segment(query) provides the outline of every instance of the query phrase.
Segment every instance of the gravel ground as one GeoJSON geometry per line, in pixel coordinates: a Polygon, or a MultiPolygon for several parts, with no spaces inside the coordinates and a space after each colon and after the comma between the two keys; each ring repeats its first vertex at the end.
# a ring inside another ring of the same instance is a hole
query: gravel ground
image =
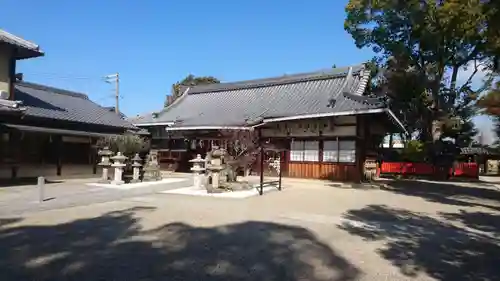
{"type": "Polygon", "coordinates": [[[456,185],[452,183],[412,182],[389,182],[381,189],[354,189],[333,187],[326,182],[284,180],[284,191],[246,199],[223,199],[161,194],[145,192],[111,200],[42,211],[5,214],[0,221],[0,280],[287,280],[480,280],[487,281],[500,280],[500,191],[486,184],[456,185]]]}

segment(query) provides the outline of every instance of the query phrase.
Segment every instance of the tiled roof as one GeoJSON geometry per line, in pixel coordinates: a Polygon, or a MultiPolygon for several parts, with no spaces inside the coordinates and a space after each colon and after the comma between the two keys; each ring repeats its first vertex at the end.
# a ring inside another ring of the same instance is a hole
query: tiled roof
{"type": "Polygon", "coordinates": [[[487,155],[491,154],[489,150],[487,148],[479,147],[464,147],[459,149],[462,150],[459,152],[463,155],[487,155]]]}
{"type": "Polygon", "coordinates": [[[160,113],[154,112],[149,112],[151,113],[147,113],[140,115],[136,116],[127,118],[126,120],[134,124],[146,124],[161,123],[161,121],[158,121],[157,118],[158,117],[160,113]]]}
{"type": "Polygon", "coordinates": [[[34,43],[19,37],[0,29],[0,42],[11,45],[19,49],[17,53],[17,58],[20,59],[34,57],[42,56],[43,54],[38,45],[34,43]]]}
{"type": "Polygon", "coordinates": [[[171,105],[159,113],[157,117],[145,116],[134,124],[176,122],[176,126],[182,127],[197,126],[244,126],[263,118],[274,118],[337,112],[348,112],[366,109],[377,108],[373,105],[364,104],[345,98],[343,92],[363,95],[369,78],[369,71],[365,70],[363,65],[350,67],[338,68],[325,71],[293,75],[288,75],[280,77],[229,83],[206,85],[188,88],[184,94],[171,105]],[[332,99],[336,100],[333,107],[328,105],[332,99]]]}
{"type": "Polygon", "coordinates": [[[137,128],[108,109],[109,108],[102,107],[90,100],[86,94],[79,93],[27,82],[16,82],[14,96],[16,100],[22,101],[26,116],[38,117],[91,124],[131,129],[137,128]]]}
{"type": "MultiPolygon", "coordinates": [[[[108,106],[104,107],[104,108],[116,114],[115,109],[115,107],[113,106],[108,106]]],[[[121,118],[126,119],[127,119],[126,115],[123,112],[119,111],[119,116],[121,116],[121,118]]]]}

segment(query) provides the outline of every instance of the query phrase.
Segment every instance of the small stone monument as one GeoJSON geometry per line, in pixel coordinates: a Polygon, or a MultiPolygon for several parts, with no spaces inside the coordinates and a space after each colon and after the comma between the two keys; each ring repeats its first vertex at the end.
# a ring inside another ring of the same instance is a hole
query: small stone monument
{"type": "Polygon", "coordinates": [[[97,153],[99,154],[97,155],[101,156],[101,162],[97,164],[102,167],[102,176],[100,180],[99,179],[99,183],[108,183],[110,182],[109,177],[109,168],[111,165],[110,158],[113,154],[113,152],[108,148],[110,147],[105,147],[97,153]]]}
{"type": "Polygon", "coordinates": [[[377,178],[377,163],[375,159],[366,159],[364,163],[364,180],[370,182],[377,178]]]}
{"type": "Polygon", "coordinates": [[[115,168],[114,175],[114,179],[111,183],[116,185],[120,185],[124,183],[123,179],[122,178],[123,174],[123,170],[126,165],[124,161],[129,158],[125,156],[120,152],[118,152],[116,156],[111,157],[111,160],[113,160],[113,164],[110,166],[115,168]]]}
{"type": "Polygon", "coordinates": [[[193,172],[194,182],[194,186],[199,189],[204,188],[203,177],[205,176],[202,174],[205,170],[206,169],[202,166],[205,162],[205,159],[201,158],[201,154],[197,154],[196,158],[188,161],[194,164],[191,170],[193,172]]]}
{"type": "Polygon", "coordinates": [[[281,170],[281,161],[280,157],[276,157],[278,158],[269,158],[268,160],[269,166],[269,168],[274,169],[274,170],[278,176],[279,175],[281,170]]]}
{"type": "Polygon", "coordinates": [[[161,180],[161,176],[160,167],[158,163],[158,152],[154,150],[151,150],[150,154],[147,156],[147,160],[144,169],[144,174],[143,181],[157,181],[161,180]]]}
{"type": "Polygon", "coordinates": [[[137,152],[134,157],[132,159],[133,162],[131,166],[133,167],[133,177],[131,181],[131,183],[135,183],[140,182],[140,169],[142,166],[142,164],[140,163],[142,160],[137,152]]]}
{"type": "Polygon", "coordinates": [[[220,186],[220,173],[224,168],[222,165],[221,159],[223,152],[219,147],[215,146],[213,146],[213,151],[211,152],[211,156],[210,165],[206,166],[206,170],[208,170],[211,177],[211,184],[213,189],[215,190],[219,188],[220,186]]]}

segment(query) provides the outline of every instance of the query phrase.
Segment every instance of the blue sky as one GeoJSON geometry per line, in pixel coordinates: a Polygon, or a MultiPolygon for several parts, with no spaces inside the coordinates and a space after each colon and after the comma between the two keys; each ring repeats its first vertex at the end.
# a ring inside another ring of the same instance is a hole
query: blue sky
{"type": "MultiPolygon", "coordinates": [[[[18,64],[19,71],[24,72],[27,80],[87,93],[95,101],[104,105],[113,105],[113,87],[102,81],[101,77],[119,71],[121,78],[121,108],[128,116],[161,109],[166,95],[170,90],[172,84],[191,73],[195,75],[212,75],[224,81],[240,80],[311,71],[328,68],[335,64],[339,66],[361,63],[372,57],[371,50],[360,50],[355,47],[351,38],[343,29],[344,9],[347,0],[317,0],[312,4],[305,1],[264,0],[242,1],[131,1],[109,0],[66,1],[62,0],[41,1],[27,0],[21,6],[18,0],[4,0],[0,13],[3,29],[39,44],[46,53],[45,57],[23,61],[18,64]]],[[[479,118],[478,126],[488,128],[487,118],[479,118]]]]}

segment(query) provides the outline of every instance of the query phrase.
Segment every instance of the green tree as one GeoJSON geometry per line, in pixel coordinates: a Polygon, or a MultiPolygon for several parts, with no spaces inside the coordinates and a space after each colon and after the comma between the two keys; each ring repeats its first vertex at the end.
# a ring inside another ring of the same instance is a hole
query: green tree
{"type": "MultiPolygon", "coordinates": [[[[220,80],[212,76],[203,76],[197,77],[191,74],[187,75],[183,80],[179,81],[172,85],[171,96],[173,97],[170,102],[172,102],[183,94],[181,91],[181,87],[184,86],[194,86],[220,83],[220,80]]],[[[169,105],[169,100],[167,95],[167,98],[165,102],[165,107],[169,105]]]]}
{"type": "Polygon", "coordinates": [[[493,119],[495,127],[495,132],[498,138],[500,135],[500,80],[497,80],[494,86],[483,96],[478,100],[478,106],[482,111],[484,113],[491,116],[493,119]]]}
{"type": "Polygon", "coordinates": [[[405,147],[402,151],[402,155],[401,155],[404,161],[417,162],[425,162],[424,144],[421,142],[417,140],[410,140],[405,146],[405,147]]]}
{"type": "MultiPolygon", "coordinates": [[[[420,139],[430,144],[446,137],[458,137],[462,131],[467,131],[467,135],[474,135],[474,129],[470,120],[474,113],[473,106],[477,93],[488,87],[488,83],[480,89],[472,89],[471,84],[473,77],[484,68],[490,67],[494,57],[491,46],[494,37],[488,23],[493,21],[495,12],[491,8],[491,2],[482,0],[450,0],[446,1],[426,0],[408,0],[404,1],[382,0],[350,0],[346,8],[347,16],[345,22],[345,30],[352,35],[358,48],[372,48],[380,65],[387,70],[378,88],[391,96],[390,104],[409,127],[419,132],[420,139]],[[471,75],[461,84],[458,78],[459,71],[469,68],[471,75]]],[[[468,142],[472,140],[460,140],[460,142],[468,142]]]]}
{"type": "Polygon", "coordinates": [[[120,152],[127,157],[131,158],[137,153],[144,153],[148,151],[150,147],[149,141],[142,137],[135,135],[126,134],[124,135],[110,136],[99,139],[97,143],[97,147],[101,149],[107,147],[116,154],[116,153],[120,152]]]}

